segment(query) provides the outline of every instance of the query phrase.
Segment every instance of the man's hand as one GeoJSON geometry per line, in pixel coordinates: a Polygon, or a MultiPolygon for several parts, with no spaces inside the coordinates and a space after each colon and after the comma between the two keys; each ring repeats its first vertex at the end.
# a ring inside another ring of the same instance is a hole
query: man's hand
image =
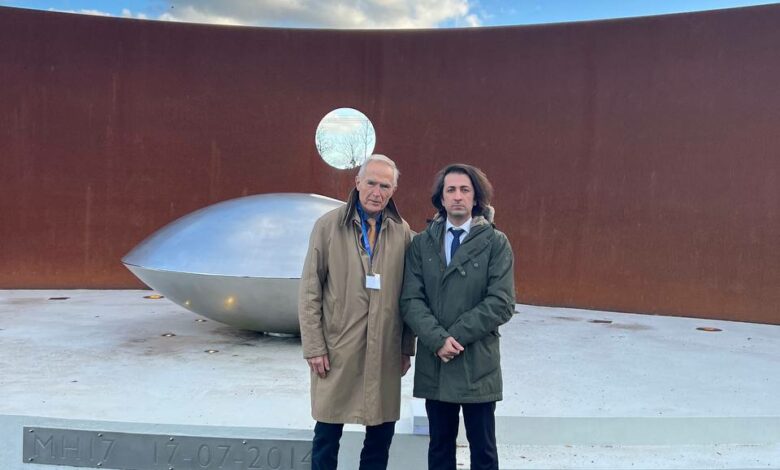
{"type": "Polygon", "coordinates": [[[407,373],[411,366],[411,359],[409,355],[402,354],[401,359],[401,376],[405,376],[406,372],[407,373]]]}
{"type": "Polygon", "coordinates": [[[326,355],[319,356],[310,358],[306,358],[312,372],[314,372],[318,374],[320,378],[325,378],[327,375],[327,373],[330,369],[330,365],[327,353],[326,355]]]}
{"type": "Polygon", "coordinates": [[[445,341],[444,345],[438,350],[436,354],[443,362],[447,362],[457,356],[460,352],[464,350],[463,346],[454,339],[454,337],[450,336],[445,341]]]}

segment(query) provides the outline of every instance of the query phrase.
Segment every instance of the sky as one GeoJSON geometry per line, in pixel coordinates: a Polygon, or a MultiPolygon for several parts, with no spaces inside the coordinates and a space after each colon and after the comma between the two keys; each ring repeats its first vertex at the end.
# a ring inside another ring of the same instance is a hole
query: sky
{"type": "Polygon", "coordinates": [[[369,118],[359,111],[351,108],[338,108],[326,114],[320,122],[315,134],[315,145],[322,158],[331,166],[342,169],[353,168],[363,162],[366,158],[372,154],[376,143],[375,129],[369,118]]]}
{"type": "Polygon", "coordinates": [[[168,0],[28,0],[0,1],[0,6],[5,6],[144,19],[255,26],[310,28],[368,29],[387,28],[439,28],[495,26],[552,23],[643,16],[777,3],[733,0],[474,0],[168,0]]]}

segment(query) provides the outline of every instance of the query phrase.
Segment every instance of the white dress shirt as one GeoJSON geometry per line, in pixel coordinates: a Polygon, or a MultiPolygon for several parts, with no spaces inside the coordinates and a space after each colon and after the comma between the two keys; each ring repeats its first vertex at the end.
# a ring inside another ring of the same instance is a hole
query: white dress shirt
{"type": "Polygon", "coordinates": [[[448,218],[445,227],[444,248],[447,266],[451,261],[450,253],[451,249],[452,242],[455,236],[450,232],[449,228],[459,229],[463,229],[464,231],[460,236],[460,242],[462,243],[469,233],[472,220],[470,217],[467,221],[460,226],[454,226],[448,218]]]}

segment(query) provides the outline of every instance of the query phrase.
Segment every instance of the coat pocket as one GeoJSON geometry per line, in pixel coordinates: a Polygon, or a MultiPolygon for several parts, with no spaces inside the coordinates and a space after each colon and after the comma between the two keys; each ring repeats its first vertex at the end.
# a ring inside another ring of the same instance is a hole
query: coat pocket
{"type": "Polygon", "coordinates": [[[327,335],[332,337],[339,334],[343,327],[344,308],[342,302],[337,298],[326,298],[323,307],[324,323],[327,335]]]}
{"type": "Polygon", "coordinates": [[[422,395],[425,397],[436,395],[438,388],[438,371],[440,359],[425,348],[419,348],[414,358],[415,364],[414,386],[415,390],[415,396],[422,395]]]}
{"type": "Polygon", "coordinates": [[[480,382],[492,376],[500,367],[500,353],[498,336],[492,333],[490,333],[480,340],[475,342],[467,349],[466,362],[471,388],[480,387],[480,382]]]}

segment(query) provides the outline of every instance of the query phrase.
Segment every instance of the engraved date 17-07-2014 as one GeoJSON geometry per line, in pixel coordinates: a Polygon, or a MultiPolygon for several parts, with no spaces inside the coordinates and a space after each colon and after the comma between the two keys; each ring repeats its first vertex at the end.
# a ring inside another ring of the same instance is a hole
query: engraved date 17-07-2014
{"type": "Polygon", "coordinates": [[[311,441],[306,440],[221,438],[215,437],[158,435],[44,428],[24,428],[23,451],[24,462],[29,463],[99,468],[167,470],[171,469],[231,470],[310,470],[311,441]]]}

